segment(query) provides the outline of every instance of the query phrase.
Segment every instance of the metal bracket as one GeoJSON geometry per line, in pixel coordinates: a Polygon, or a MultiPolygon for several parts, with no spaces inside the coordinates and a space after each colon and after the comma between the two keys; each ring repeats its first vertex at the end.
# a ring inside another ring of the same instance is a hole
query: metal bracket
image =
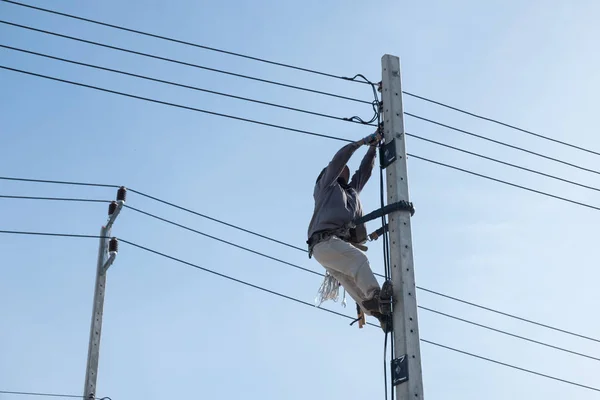
{"type": "Polygon", "coordinates": [[[383,145],[380,149],[380,160],[381,168],[386,168],[394,162],[396,161],[397,157],[396,152],[395,139],[392,139],[391,141],[383,145]]]}
{"type": "Polygon", "coordinates": [[[408,373],[408,359],[407,355],[403,355],[402,357],[391,360],[392,384],[396,386],[409,380],[408,373]]]}

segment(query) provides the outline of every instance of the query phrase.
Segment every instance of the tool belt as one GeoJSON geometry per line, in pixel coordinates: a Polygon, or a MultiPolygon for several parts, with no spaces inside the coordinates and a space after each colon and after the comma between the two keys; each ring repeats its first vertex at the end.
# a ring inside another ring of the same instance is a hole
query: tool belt
{"type": "Polygon", "coordinates": [[[308,255],[311,259],[314,246],[319,243],[326,241],[335,236],[349,243],[363,251],[367,251],[367,247],[357,243],[355,243],[356,236],[356,232],[354,232],[354,229],[345,227],[337,229],[331,230],[326,230],[315,232],[307,241],[309,254],[308,255]]]}
{"type": "Polygon", "coordinates": [[[314,246],[319,243],[326,241],[335,236],[345,241],[350,241],[350,234],[349,229],[344,227],[344,228],[335,229],[331,230],[324,230],[315,232],[311,236],[307,241],[309,254],[308,252],[309,259],[310,257],[311,259],[314,246]]]}

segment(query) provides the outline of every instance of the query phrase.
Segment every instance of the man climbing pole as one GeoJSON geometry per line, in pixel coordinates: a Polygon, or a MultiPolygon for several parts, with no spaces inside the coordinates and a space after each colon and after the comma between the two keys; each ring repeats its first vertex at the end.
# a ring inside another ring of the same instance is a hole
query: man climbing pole
{"type": "Polygon", "coordinates": [[[336,153],[328,165],[321,172],[316,181],[313,195],[315,206],[308,230],[309,257],[313,256],[326,270],[328,274],[340,283],[366,315],[371,315],[378,319],[384,332],[390,332],[389,313],[389,302],[392,295],[391,283],[386,281],[381,289],[372,271],[363,244],[367,239],[365,223],[354,225],[353,221],[363,216],[363,211],[359,196],[371,175],[376,154],[376,147],[383,137],[379,129],[376,132],[358,141],[347,144],[336,153]],[[347,163],[356,150],[363,145],[370,146],[359,167],[350,180],[350,172],[347,163]]]}

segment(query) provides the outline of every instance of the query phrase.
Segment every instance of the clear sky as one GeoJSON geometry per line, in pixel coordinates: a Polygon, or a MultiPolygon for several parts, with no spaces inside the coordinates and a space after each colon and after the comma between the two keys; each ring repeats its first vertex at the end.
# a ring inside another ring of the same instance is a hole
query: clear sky
{"type": "MultiPolygon", "coordinates": [[[[383,1],[371,4],[354,1],[160,1],[47,2],[28,0],[32,4],[230,50],[347,76],[361,73],[373,80],[381,79],[381,56],[387,53],[401,57],[403,89],[593,149],[600,149],[595,112],[600,86],[598,46],[600,3],[593,1],[383,1]]],[[[312,188],[317,174],[343,143],[159,105],[0,70],[0,175],[122,184],[302,247],[312,210],[312,188]]],[[[97,395],[119,400],[242,397],[249,399],[383,398],[383,335],[380,329],[349,327],[347,320],[273,296],[123,245],[108,277],[97,395]]],[[[599,212],[412,159],[408,161],[410,190],[417,212],[412,220],[417,282],[421,286],[591,336],[600,337],[597,311],[599,212]]],[[[2,235],[0,245],[0,389],[80,394],[83,388],[97,249],[97,240],[2,235]]],[[[95,47],[0,24],[0,43],[169,80],[344,117],[372,115],[369,106],[273,86],[95,47]]],[[[124,209],[113,230],[114,235],[312,303],[321,282],[320,278],[124,209]]],[[[167,86],[0,49],[0,64],[163,100],[352,139],[370,134],[371,128],[167,86]]],[[[369,100],[372,95],[368,87],[100,27],[0,2],[1,19],[195,63],[369,100]]],[[[597,399],[598,394],[422,343],[425,396],[429,399],[597,399]]],[[[557,377],[597,386],[598,362],[562,353],[420,310],[421,338],[557,377]]],[[[98,234],[106,215],[106,205],[2,199],[0,203],[0,229],[89,234],[98,234]]],[[[406,97],[405,110],[591,168],[599,165],[593,156],[406,97]]],[[[594,192],[410,139],[409,152],[591,204],[600,204],[594,192]]],[[[598,187],[599,176],[479,140],[407,117],[406,131],[598,187]]],[[[320,272],[320,266],[304,254],[131,194],[127,204],[320,272]]],[[[419,292],[418,304],[600,358],[600,346],[419,292]]],[[[116,190],[0,181],[0,194],[113,199],[116,190]]],[[[378,207],[378,171],[361,196],[367,211],[378,207]]],[[[368,251],[374,270],[383,272],[380,242],[368,251]]],[[[345,309],[336,303],[324,306],[354,316],[354,302],[345,309]]],[[[361,148],[351,162],[354,169],[365,151],[361,148]]]]}

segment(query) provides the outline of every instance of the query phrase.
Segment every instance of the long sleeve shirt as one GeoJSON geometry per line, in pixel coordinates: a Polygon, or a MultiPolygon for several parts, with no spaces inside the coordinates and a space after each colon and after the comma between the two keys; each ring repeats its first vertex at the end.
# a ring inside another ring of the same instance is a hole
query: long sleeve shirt
{"type": "MultiPolygon", "coordinates": [[[[349,185],[341,184],[338,179],[350,158],[359,147],[360,143],[349,143],[338,151],[321,174],[321,178],[316,182],[313,195],[315,202],[315,206],[308,230],[309,239],[315,232],[326,230],[333,230],[341,228],[356,218],[363,216],[363,210],[359,195],[369,179],[373,170],[376,148],[371,146],[362,160],[359,168],[352,176],[349,185]]],[[[366,226],[362,224],[356,227],[356,242],[360,243],[366,240],[366,226]]]]}

